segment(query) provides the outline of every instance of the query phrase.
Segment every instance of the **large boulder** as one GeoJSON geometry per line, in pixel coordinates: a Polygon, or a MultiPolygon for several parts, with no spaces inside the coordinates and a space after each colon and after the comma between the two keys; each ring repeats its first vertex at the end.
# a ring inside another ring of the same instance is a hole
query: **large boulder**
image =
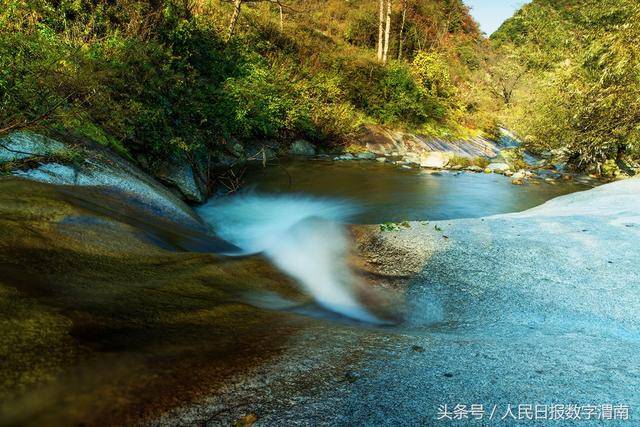
{"type": "Polygon", "coordinates": [[[109,187],[127,194],[140,205],[156,215],[161,215],[191,228],[201,230],[206,228],[197,214],[178,197],[132,163],[115,154],[107,148],[86,142],[79,143],[73,146],[30,132],[19,132],[0,139],[0,165],[9,170],[12,175],[31,180],[63,185],[109,187]]]}
{"type": "Polygon", "coordinates": [[[293,156],[312,156],[316,155],[316,149],[315,145],[305,140],[296,140],[291,146],[289,150],[289,154],[293,156]]]}
{"type": "Polygon", "coordinates": [[[17,162],[22,160],[31,159],[53,157],[61,157],[67,155],[69,149],[64,144],[41,135],[21,131],[12,133],[0,140],[0,164],[6,164],[12,162],[17,162]]]}
{"type": "Polygon", "coordinates": [[[510,170],[510,165],[506,163],[502,162],[497,162],[499,163],[491,163],[486,167],[489,169],[493,172],[496,173],[502,173],[506,171],[510,170]]]}
{"type": "Polygon", "coordinates": [[[190,202],[203,203],[207,198],[208,193],[206,184],[193,167],[186,159],[178,157],[174,157],[163,163],[160,167],[156,169],[154,175],[161,181],[171,187],[177,189],[184,199],[190,202]]]}
{"type": "MultiPolygon", "coordinates": [[[[450,156],[456,156],[473,158],[478,157],[492,158],[499,154],[501,148],[493,141],[480,137],[452,140],[447,140],[425,135],[418,135],[392,130],[378,125],[374,126],[364,126],[359,139],[368,151],[378,155],[398,157],[416,156],[423,157],[435,152],[444,153],[450,156]]],[[[409,158],[410,162],[419,164],[421,162],[409,158]]],[[[434,159],[426,163],[437,162],[434,159]]],[[[437,168],[443,166],[426,166],[437,168]]]]}
{"type": "Polygon", "coordinates": [[[445,152],[431,152],[421,156],[420,162],[420,166],[427,168],[441,169],[445,167],[448,163],[452,156],[452,154],[445,152]]]}

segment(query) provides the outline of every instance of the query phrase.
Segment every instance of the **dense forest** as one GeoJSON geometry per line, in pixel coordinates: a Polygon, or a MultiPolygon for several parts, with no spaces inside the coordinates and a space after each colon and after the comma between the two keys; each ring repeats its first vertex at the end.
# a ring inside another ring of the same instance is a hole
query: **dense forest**
{"type": "Polygon", "coordinates": [[[501,113],[501,121],[524,138],[528,148],[535,150],[553,150],[561,158],[580,170],[587,169],[593,172],[613,175],[618,167],[627,168],[640,153],[640,5],[636,0],[535,0],[524,7],[491,37],[502,73],[502,88],[506,88],[507,97],[503,97],[505,107],[501,113]]]}
{"type": "Polygon", "coordinates": [[[301,137],[323,145],[347,145],[356,140],[362,125],[375,124],[450,139],[479,135],[496,138],[500,124],[514,130],[532,151],[552,151],[577,168],[609,173],[628,157],[637,156],[640,127],[638,47],[640,7],[633,0],[581,1],[536,0],[525,7],[489,39],[483,36],[462,0],[327,0],[257,0],[211,1],[165,0],[125,1],[73,0],[2,0],[0,11],[0,134],[24,128],[70,138],[86,138],[108,146],[152,170],[156,161],[175,155],[191,158],[233,150],[234,144],[255,141],[290,141],[301,137]]]}

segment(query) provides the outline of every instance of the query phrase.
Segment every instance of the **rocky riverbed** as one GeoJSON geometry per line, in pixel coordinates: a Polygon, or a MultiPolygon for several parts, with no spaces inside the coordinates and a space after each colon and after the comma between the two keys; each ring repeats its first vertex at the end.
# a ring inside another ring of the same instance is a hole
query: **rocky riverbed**
{"type": "Polygon", "coordinates": [[[484,419],[473,421],[478,425],[516,422],[509,410],[526,421],[528,407],[548,408],[546,421],[555,407],[555,425],[574,425],[576,408],[581,407],[585,423],[599,424],[611,417],[611,425],[623,424],[624,413],[636,421],[640,401],[636,392],[640,387],[640,323],[640,276],[638,240],[640,236],[640,179],[631,179],[555,199],[526,212],[476,219],[425,223],[415,222],[396,231],[382,232],[375,227],[360,227],[354,232],[359,236],[362,270],[386,282],[384,275],[409,279],[405,320],[396,326],[379,329],[335,325],[329,339],[325,328],[309,329],[289,341],[277,360],[244,377],[236,377],[199,404],[183,408],[152,423],[162,425],[202,423],[209,425],[256,419],[259,425],[378,425],[385,424],[424,425],[469,423],[471,405],[482,405],[484,419]],[[457,404],[462,415],[458,421],[450,419],[457,404]],[[611,404],[619,409],[615,419],[607,412],[611,404]]]}
{"type": "MultiPolygon", "coordinates": [[[[286,277],[259,255],[231,259],[220,254],[236,249],[208,232],[198,215],[170,191],[129,162],[98,147],[82,146],[84,156],[77,158],[56,142],[24,133],[1,156],[13,176],[0,178],[0,313],[0,412],[3,425],[103,424],[202,425],[235,424],[292,425],[436,424],[446,408],[476,405],[506,413],[511,405],[592,405],[602,414],[606,404],[629,409],[632,420],[640,403],[636,392],[640,387],[639,285],[640,180],[636,178],[561,197],[525,212],[474,219],[410,222],[393,227],[355,226],[351,230],[357,245],[349,259],[360,280],[384,292],[362,302],[369,305],[393,307],[394,324],[373,327],[323,312],[286,277]]],[[[554,421],[558,425],[569,424],[567,418],[554,421]]]]}

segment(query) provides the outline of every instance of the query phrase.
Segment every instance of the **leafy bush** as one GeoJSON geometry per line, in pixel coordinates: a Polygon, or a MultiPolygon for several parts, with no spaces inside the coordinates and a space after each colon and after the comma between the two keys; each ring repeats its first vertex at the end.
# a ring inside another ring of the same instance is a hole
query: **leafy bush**
{"type": "Polygon", "coordinates": [[[475,158],[453,155],[449,160],[447,165],[450,167],[458,166],[459,167],[464,168],[472,166],[477,166],[483,169],[487,167],[490,163],[490,159],[483,157],[475,157],[475,158]]]}

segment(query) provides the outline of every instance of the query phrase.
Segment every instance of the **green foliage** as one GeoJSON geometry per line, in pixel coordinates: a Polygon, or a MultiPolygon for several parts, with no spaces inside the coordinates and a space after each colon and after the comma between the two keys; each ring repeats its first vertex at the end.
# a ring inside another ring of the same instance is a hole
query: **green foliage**
{"type": "MultiPolygon", "coordinates": [[[[306,13],[285,15],[281,32],[277,7],[264,1],[243,9],[236,36],[227,42],[226,31],[230,10],[227,3],[136,0],[97,2],[86,0],[4,0],[0,9],[0,130],[29,128],[93,140],[133,159],[143,154],[152,163],[182,152],[195,153],[216,152],[225,148],[228,141],[278,140],[302,137],[320,143],[349,143],[363,123],[382,123],[401,127],[446,130],[463,116],[457,88],[464,74],[477,67],[478,29],[460,0],[428,0],[411,6],[406,24],[404,56],[413,62],[393,61],[386,67],[376,62],[374,50],[377,39],[377,4],[360,0],[346,5],[344,1],[313,2],[291,1],[291,6],[306,13]]],[[[399,29],[400,10],[393,9],[393,31],[399,29]]],[[[392,36],[391,57],[397,57],[398,39],[392,36]]]]}
{"type": "Polygon", "coordinates": [[[490,159],[483,157],[473,157],[475,158],[454,155],[450,158],[448,162],[448,166],[451,167],[457,166],[463,168],[471,166],[477,166],[483,169],[487,167],[490,163],[490,159]]]}
{"type": "Polygon", "coordinates": [[[442,56],[435,52],[427,52],[421,51],[415,57],[412,64],[412,70],[424,90],[428,92],[431,96],[442,99],[447,99],[452,97],[455,93],[455,88],[452,84],[448,69],[448,64],[442,56]]]}
{"type": "Polygon", "coordinates": [[[379,227],[381,232],[389,232],[398,231],[406,228],[410,228],[411,224],[407,221],[404,221],[400,222],[387,222],[382,224],[381,223],[379,227]]]}
{"type": "Polygon", "coordinates": [[[515,105],[505,111],[505,121],[512,126],[524,137],[530,149],[537,151],[562,148],[563,159],[578,169],[585,169],[604,174],[610,173],[610,165],[626,156],[638,157],[638,132],[640,125],[640,5],[634,0],[581,0],[571,6],[548,0],[537,0],[527,6],[511,20],[506,23],[494,37],[497,44],[516,50],[522,66],[528,66],[531,71],[522,87],[517,91],[515,105]]]}

